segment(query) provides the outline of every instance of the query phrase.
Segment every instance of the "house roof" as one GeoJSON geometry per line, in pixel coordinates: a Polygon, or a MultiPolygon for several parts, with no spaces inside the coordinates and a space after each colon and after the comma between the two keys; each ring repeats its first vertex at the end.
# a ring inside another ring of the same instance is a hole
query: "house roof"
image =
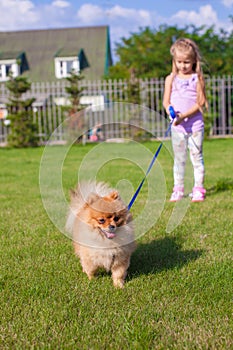
{"type": "Polygon", "coordinates": [[[5,60],[16,59],[20,58],[23,53],[22,51],[0,51],[0,60],[5,60]]]}
{"type": "Polygon", "coordinates": [[[108,67],[112,65],[112,60],[110,44],[109,31],[108,26],[98,26],[96,27],[86,27],[72,28],[33,30],[22,31],[0,32],[0,60],[6,58],[11,52],[13,56],[8,58],[16,58],[16,53],[24,52],[27,59],[29,70],[24,72],[24,75],[28,76],[31,81],[52,81],[56,80],[55,75],[54,58],[62,53],[63,57],[71,56],[71,53],[85,60],[83,65],[84,69],[83,74],[86,79],[98,79],[108,73],[108,67]]]}

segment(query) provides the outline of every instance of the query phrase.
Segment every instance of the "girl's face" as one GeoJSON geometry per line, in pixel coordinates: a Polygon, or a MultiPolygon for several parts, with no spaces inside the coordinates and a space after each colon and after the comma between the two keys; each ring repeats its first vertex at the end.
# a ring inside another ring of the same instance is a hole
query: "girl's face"
{"type": "Polygon", "coordinates": [[[189,74],[191,74],[193,71],[193,64],[195,63],[191,57],[186,54],[182,52],[177,50],[175,55],[174,57],[174,61],[177,68],[178,72],[184,75],[189,74]]]}

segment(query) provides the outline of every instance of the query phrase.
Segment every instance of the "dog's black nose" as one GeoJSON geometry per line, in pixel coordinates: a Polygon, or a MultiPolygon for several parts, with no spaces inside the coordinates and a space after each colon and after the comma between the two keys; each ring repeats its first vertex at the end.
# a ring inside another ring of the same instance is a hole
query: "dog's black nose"
{"type": "Polygon", "coordinates": [[[117,227],[113,225],[109,225],[109,230],[110,232],[114,232],[116,228],[117,227]]]}

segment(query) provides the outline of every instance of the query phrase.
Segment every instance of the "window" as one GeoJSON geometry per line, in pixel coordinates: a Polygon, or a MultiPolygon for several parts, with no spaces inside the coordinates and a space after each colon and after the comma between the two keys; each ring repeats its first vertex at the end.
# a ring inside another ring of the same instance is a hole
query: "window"
{"type": "Polygon", "coordinates": [[[3,60],[5,61],[0,61],[0,81],[5,81],[9,79],[9,76],[11,72],[13,76],[13,77],[17,77],[19,74],[19,67],[16,61],[17,60],[3,60]]]}
{"type": "Polygon", "coordinates": [[[81,72],[80,71],[79,61],[77,57],[56,57],[55,60],[55,72],[56,78],[64,78],[68,76],[71,72],[73,70],[77,73],[81,72]]]}

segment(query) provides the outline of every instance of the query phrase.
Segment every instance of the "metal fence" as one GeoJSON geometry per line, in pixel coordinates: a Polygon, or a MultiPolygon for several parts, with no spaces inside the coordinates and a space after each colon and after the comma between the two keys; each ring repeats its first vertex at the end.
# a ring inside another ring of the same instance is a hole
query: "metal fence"
{"type": "MultiPolygon", "coordinates": [[[[85,109],[69,118],[65,106],[69,106],[69,97],[66,91],[67,81],[59,81],[52,83],[32,83],[30,91],[23,95],[24,99],[32,97],[36,99],[32,108],[33,117],[38,129],[38,135],[41,143],[49,142],[66,142],[67,128],[74,138],[79,138],[84,132],[89,139],[94,126],[101,125],[101,138],[105,139],[114,138],[135,137],[139,138],[146,137],[153,137],[162,138],[167,128],[166,114],[162,104],[164,85],[164,79],[145,79],[139,80],[132,91],[127,80],[118,80],[81,81],[82,95],[80,102],[85,109]]],[[[209,109],[205,116],[206,133],[210,136],[218,136],[222,137],[233,136],[233,76],[225,76],[223,77],[211,77],[206,80],[209,109]]],[[[5,84],[0,84],[0,144],[5,144],[10,130],[10,126],[7,121],[7,103],[10,96],[5,84]]]]}

